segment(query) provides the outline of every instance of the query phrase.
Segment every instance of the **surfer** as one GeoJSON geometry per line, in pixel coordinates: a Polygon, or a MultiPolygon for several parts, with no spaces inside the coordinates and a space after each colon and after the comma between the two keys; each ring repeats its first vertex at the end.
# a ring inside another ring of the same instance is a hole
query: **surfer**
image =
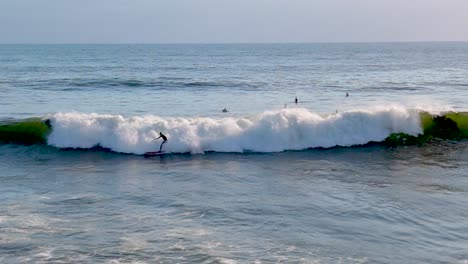
{"type": "Polygon", "coordinates": [[[346,93],[346,97],[349,97],[349,95],[347,91],[346,93]]]}
{"type": "Polygon", "coordinates": [[[295,100],[295,104],[298,104],[298,100],[296,95],[295,100]]]}
{"type": "Polygon", "coordinates": [[[159,137],[154,140],[156,140],[160,138],[164,139],[163,140],[163,142],[161,143],[159,151],[161,152],[163,144],[165,144],[167,141],[167,137],[163,134],[160,132],[160,136],[159,137]]]}
{"type": "Polygon", "coordinates": [[[224,113],[228,112],[227,108],[225,108],[221,111],[224,113]]]}

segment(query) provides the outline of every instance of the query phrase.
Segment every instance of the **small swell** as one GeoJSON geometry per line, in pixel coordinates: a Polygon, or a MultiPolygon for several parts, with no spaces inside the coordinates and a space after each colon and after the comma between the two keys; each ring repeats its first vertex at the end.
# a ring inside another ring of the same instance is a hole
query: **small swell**
{"type": "Polygon", "coordinates": [[[142,80],[117,78],[101,79],[97,78],[55,79],[29,81],[24,83],[18,81],[14,83],[15,86],[32,88],[39,90],[50,90],[71,91],[101,88],[145,88],[168,89],[206,88],[231,88],[233,87],[241,89],[255,89],[260,88],[265,85],[260,82],[233,79],[219,80],[196,80],[188,78],[177,78],[161,77],[159,78],[142,80]]]}

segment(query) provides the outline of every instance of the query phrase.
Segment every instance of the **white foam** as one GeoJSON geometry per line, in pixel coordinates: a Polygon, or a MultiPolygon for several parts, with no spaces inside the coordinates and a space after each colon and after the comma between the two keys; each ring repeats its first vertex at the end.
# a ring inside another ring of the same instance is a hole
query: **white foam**
{"type": "Polygon", "coordinates": [[[389,106],[369,109],[348,111],[324,116],[301,108],[295,108],[272,111],[267,111],[251,118],[164,118],[157,116],[124,117],[119,115],[112,115],[73,113],[58,113],[51,116],[53,130],[48,139],[48,144],[61,148],[89,148],[99,145],[117,152],[141,154],[147,151],[158,150],[161,140],[154,141],[159,135],[159,130],[168,137],[168,143],[163,146],[167,152],[180,153],[202,153],[206,151],[227,152],[242,152],[246,151],[263,152],[278,152],[288,150],[298,150],[317,147],[349,146],[365,144],[372,141],[382,141],[392,133],[402,132],[413,135],[422,133],[418,111],[396,106],[389,106]]]}

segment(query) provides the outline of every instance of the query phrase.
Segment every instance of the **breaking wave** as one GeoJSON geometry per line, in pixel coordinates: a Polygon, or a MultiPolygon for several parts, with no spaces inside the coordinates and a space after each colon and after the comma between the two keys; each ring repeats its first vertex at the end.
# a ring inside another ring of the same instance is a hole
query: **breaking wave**
{"type": "Polygon", "coordinates": [[[117,152],[141,154],[147,151],[158,149],[160,141],[154,141],[160,131],[167,135],[169,140],[165,147],[166,151],[174,153],[201,153],[209,151],[222,152],[278,152],[288,150],[299,150],[320,147],[325,148],[339,146],[351,146],[383,141],[393,133],[403,133],[411,135],[416,135],[422,133],[419,113],[401,108],[371,111],[351,111],[333,115],[323,116],[304,109],[286,109],[275,111],[268,111],[251,118],[163,118],[158,116],[126,117],[118,115],[108,115],[73,113],[59,113],[50,117],[53,129],[48,139],[48,144],[60,148],[89,148],[100,146],[117,152]]]}
{"type": "Polygon", "coordinates": [[[67,148],[88,149],[98,147],[121,153],[138,154],[159,149],[160,140],[155,141],[161,131],[168,137],[168,143],[164,145],[164,151],[174,153],[235,152],[276,152],[316,148],[347,147],[363,145],[375,142],[390,146],[423,144],[435,137],[445,139],[468,139],[468,113],[464,112],[460,113],[452,112],[436,115],[400,107],[393,107],[385,109],[358,110],[326,115],[321,115],[301,108],[267,111],[253,117],[235,118],[207,118],[203,117],[191,118],[166,118],[158,116],[142,116],[126,117],[119,115],[72,113],[58,113],[42,118],[34,118],[25,120],[5,121],[0,126],[0,142],[23,144],[46,144],[59,148],[67,148]]]}

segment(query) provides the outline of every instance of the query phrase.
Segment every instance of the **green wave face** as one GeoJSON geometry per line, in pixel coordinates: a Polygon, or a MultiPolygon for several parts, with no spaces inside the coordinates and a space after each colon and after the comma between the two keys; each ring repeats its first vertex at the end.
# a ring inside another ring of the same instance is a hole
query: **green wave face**
{"type": "Polygon", "coordinates": [[[461,112],[459,113],[447,113],[446,116],[454,121],[457,125],[461,133],[463,138],[468,139],[468,112],[461,112]]]}
{"type": "Polygon", "coordinates": [[[450,112],[440,115],[435,116],[425,112],[421,112],[420,116],[423,133],[422,135],[414,136],[402,133],[392,133],[384,142],[384,144],[391,147],[405,145],[421,145],[435,138],[450,140],[459,140],[468,139],[468,112],[450,112]]]}
{"type": "Polygon", "coordinates": [[[430,137],[453,140],[468,139],[468,112],[450,112],[441,115],[435,116],[431,116],[426,113],[422,113],[421,116],[422,125],[425,136],[430,137]]]}
{"type": "Polygon", "coordinates": [[[17,121],[3,122],[3,124],[0,124],[0,142],[5,143],[11,143],[28,145],[37,144],[46,144],[47,137],[51,130],[48,124],[43,120],[39,118],[32,118],[27,120],[17,121]]]}

